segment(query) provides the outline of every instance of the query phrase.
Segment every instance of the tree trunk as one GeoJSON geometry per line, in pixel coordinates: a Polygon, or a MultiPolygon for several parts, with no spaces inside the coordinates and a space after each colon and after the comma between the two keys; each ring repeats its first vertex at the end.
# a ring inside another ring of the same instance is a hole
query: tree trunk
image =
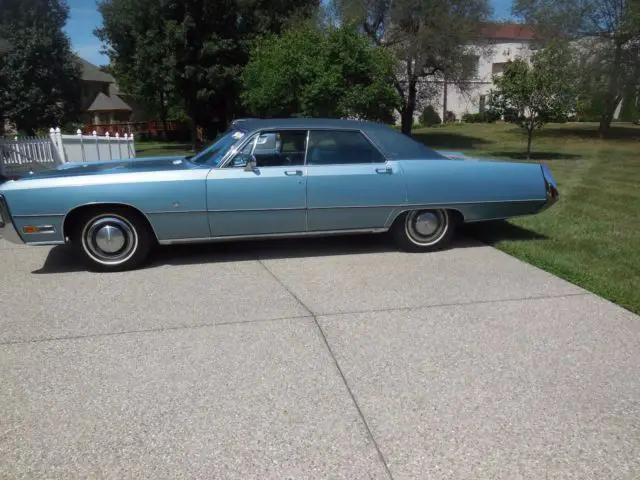
{"type": "Polygon", "coordinates": [[[165,93],[161,88],[160,93],[160,113],[162,125],[162,135],[163,141],[167,141],[167,111],[165,103],[165,93]]]}
{"type": "Polygon", "coordinates": [[[444,90],[443,97],[443,115],[441,121],[442,125],[447,123],[447,119],[448,97],[448,85],[446,77],[445,76],[443,83],[444,90]]]}
{"type": "Polygon", "coordinates": [[[189,115],[190,137],[191,137],[192,149],[197,152],[198,145],[197,132],[197,127],[196,116],[195,114],[192,110],[189,115]]]}
{"type": "Polygon", "coordinates": [[[530,160],[531,153],[531,149],[533,134],[534,129],[532,125],[527,128],[528,132],[528,138],[527,147],[526,160],[530,160]]]}
{"type": "Polygon", "coordinates": [[[599,127],[599,134],[601,138],[606,138],[610,131],[612,120],[621,97],[619,93],[619,80],[622,58],[622,44],[620,40],[617,40],[613,63],[609,80],[609,88],[606,96],[606,100],[599,127]]]}
{"type": "Polygon", "coordinates": [[[602,138],[608,138],[611,128],[611,124],[617,108],[621,100],[621,96],[616,96],[612,99],[608,99],[606,103],[605,108],[602,115],[599,126],[599,136],[602,138]]]}
{"type": "Polygon", "coordinates": [[[403,106],[401,114],[401,132],[409,136],[411,134],[413,125],[413,118],[416,106],[417,93],[416,82],[416,78],[410,77],[408,83],[408,89],[405,103],[403,106]]]}

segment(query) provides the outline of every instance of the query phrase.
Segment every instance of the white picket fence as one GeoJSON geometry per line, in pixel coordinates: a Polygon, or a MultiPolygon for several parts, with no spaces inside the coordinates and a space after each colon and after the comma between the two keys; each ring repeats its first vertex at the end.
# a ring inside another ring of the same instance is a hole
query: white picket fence
{"type": "Polygon", "coordinates": [[[92,135],[83,135],[80,129],[76,135],[62,134],[59,128],[51,128],[49,137],[27,137],[8,139],[0,139],[0,174],[10,175],[19,174],[53,168],[57,165],[65,163],[106,161],[124,159],[131,159],[136,157],[135,142],[133,135],[112,136],[107,132],[104,136],[100,136],[94,131],[92,135]]]}

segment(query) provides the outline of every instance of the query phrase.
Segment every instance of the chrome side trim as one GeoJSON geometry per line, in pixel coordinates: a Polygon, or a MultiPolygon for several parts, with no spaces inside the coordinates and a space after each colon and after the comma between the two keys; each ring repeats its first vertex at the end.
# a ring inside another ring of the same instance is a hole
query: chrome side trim
{"type": "Polygon", "coordinates": [[[11,243],[21,245],[25,243],[20,236],[14,225],[8,205],[4,196],[0,194],[0,233],[4,239],[11,243]]]}
{"type": "Polygon", "coordinates": [[[21,214],[19,215],[15,215],[12,217],[16,219],[19,218],[29,218],[44,217],[53,218],[64,217],[64,214],[27,214],[25,215],[21,214]]]}
{"type": "Polygon", "coordinates": [[[241,240],[273,239],[284,238],[310,237],[340,235],[344,234],[377,233],[385,233],[389,228],[374,228],[372,229],[334,230],[328,231],[297,232],[287,233],[251,235],[229,236],[222,236],[205,238],[181,239],[176,239],[164,240],[158,241],[162,245],[170,245],[179,244],[219,242],[241,240]]]}
{"type": "Polygon", "coordinates": [[[222,210],[209,210],[208,213],[232,213],[255,212],[280,211],[297,211],[306,210],[306,207],[285,207],[281,208],[264,208],[244,209],[222,210]]]}
{"type": "Polygon", "coordinates": [[[43,241],[39,242],[27,242],[26,244],[30,246],[51,246],[64,245],[67,243],[64,241],[43,241]]]}
{"type": "Polygon", "coordinates": [[[176,214],[205,214],[209,212],[206,210],[173,210],[171,211],[156,211],[148,212],[145,214],[150,215],[155,215],[176,214]]]}

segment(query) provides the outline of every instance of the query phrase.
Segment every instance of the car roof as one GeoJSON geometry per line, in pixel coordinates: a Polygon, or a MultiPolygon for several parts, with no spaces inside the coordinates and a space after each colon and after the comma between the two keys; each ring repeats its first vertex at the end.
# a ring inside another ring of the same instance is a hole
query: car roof
{"type": "Polygon", "coordinates": [[[366,129],[380,127],[385,125],[375,122],[346,119],[318,118],[313,118],[300,117],[296,118],[268,118],[264,119],[258,118],[248,118],[238,119],[233,122],[234,127],[249,131],[260,129],[279,128],[329,128],[352,129],[366,129]]]}
{"type": "Polygon", "coordinates": [[[422,159],[448,159],[443,155],[408,136],[401,133],[386,124],[361,120],[322,118],[302,118],[281,118],[259,119],[254,118],[238,119],[233,122],[231,128],[235,130],[241,130],[248,133],[258,130],[283,128],[318,129],[356,129],[364,132],[388,158],[395,160],[422,159]]]}

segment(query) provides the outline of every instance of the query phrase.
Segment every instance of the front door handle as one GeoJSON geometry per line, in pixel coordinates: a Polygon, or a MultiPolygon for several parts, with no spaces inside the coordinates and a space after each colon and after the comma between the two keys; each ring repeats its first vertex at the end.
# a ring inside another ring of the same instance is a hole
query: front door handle
{"type": "Polygon", "coordinates": [[[376,168],[376,173],[381,174],[392,174],[393,172],[391,168],[387,167],[388,168],[376,168]]]}
{"type": "Polygon", "coordinates": [[[302,170],[287,170],[283,173],[288,176],[300,176],[303,174],[302,170]]]}

